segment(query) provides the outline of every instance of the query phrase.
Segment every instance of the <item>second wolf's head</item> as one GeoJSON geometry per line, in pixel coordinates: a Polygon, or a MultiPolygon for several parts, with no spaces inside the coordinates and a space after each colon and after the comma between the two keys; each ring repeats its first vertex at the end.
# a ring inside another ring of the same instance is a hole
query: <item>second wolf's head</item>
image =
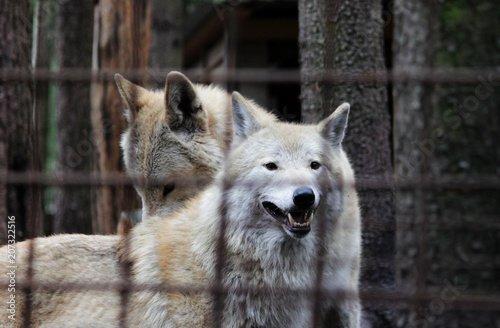
{"type": "Polygon", "coordinates": [[[145,183],[136,184],[136,188],[142,199],[143,205],[143,216],[166,216],[182,206],[186,200],[196,195],[206,183],[210,182],[221,166],[222,160],[232,138],[232,127],[230,109],[230,99],[225,91],[215,86],[193,85],[182,73],[172,72],[167,76],[165,91],[150,91],[134,84],[117,74],[115,80],[121,95],[128,108],[126,112],[128,127],[122,137],[121,143],[127,172],[130,176],[142,179],[145,183]]]}

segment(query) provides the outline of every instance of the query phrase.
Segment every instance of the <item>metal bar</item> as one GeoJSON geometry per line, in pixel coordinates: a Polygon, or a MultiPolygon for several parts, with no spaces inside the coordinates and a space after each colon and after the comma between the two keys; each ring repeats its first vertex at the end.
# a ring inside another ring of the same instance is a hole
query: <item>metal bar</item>
{"type": "Polygon", "coordinates": [[[127,307],[130,293],[133,288],[133,282],[131,278],[131,270],[132,264],[130,261],[130,241],[127,230],[127,235],[124,236],[122,240],[123,244],[123,253],[121,257],[120,261],[122,268],[122,280],[120,288],[118,289],[120,293],[120,308],[119,323],[119,327],[124,328],[127,326],[127,307]]]}
{"type": "MultiPolygon", "coordinates": [[[[328,244],[328,237],[327,233],[331,232],[332,227],[327,228],[328,220],[333,220],[334,218],[327,217],[324,215],[318,223],[318,244],[316,272],[314,291],[314,296],[312,304],[312,323],[313,327],[323,327],[322,318],[322,303],[325,297],[324,291],[322,287],[323,277],[328,251],[329,253],[328,244]]],[[[326,169],[321,176],[319,181],[328,181],[326,169]]],[[[336,189],[341,189],[345,186],[327,186],[336,189]]],[[[324,147],[323,152],[328,153],[326,142],[323,146],[324,147]]],[[[350,263],[345,262],[340,264],[348,266],[350,263]]],[[[344,301],[343,296],[340,301],[344,301]]],[[[326,212],[329,212],[327,208],[326,212]]]]}
{"type": "MultiPolygon", "coordinates": [[[[94,282],[62,282],[58,281],[50,282],[40,282],[35,279],[30,282],[17,282],[16,285],[23,289],[30,288],[38,290],[53,291],[80,291],[84,292],[91,291],[120,291],[122,287],[122,282],[115,283],[109,282],[104,282],[100,283],[94,282]]],[[[431,302],[442,297],[440,293],[425,293],[421,295],[407,294],[382,290],[372,290],[368,291],[360,291],[359,295],[362,300],[371,301],[378,301],[392,303],[398,303],[402,302],[411,304],[421,302],[431,302]]],[[[199,286],[176,284],[136,284],[130,287],[130,292],[139,292],[146,291],[168,293],[209,293],[214,291],[214,286],[200,287],[199,286]]],[[[447,305],[450,309],[474,306],[479,310],[500,310],[500,300],[497,296],[460,295],[457,299],[447,305]]],[[[278,287],[268,288],[255,288],[241,287],[239,288],[223,288],[223,291],[237,295],[246,294],[250,292],[260,293],[264,294],[269,293],[276,295],[313,295],[314,291],[306,288],[282,288],[278,287]]],[[[340,299],[344,298],[357,297],[357,293],[351,290],[322,288],[323,294],[333,299],[340,299]]],[[[8,283],[0,284],[0,288],[6,288],[8,283]]]]}
{"type": "MultiPolygon", "coordinates": [[[[227,246],[225,237],[227,228],[227,192],[232,186],[231,181],[223,180],[220,186],[222,194],[221,202],[219,205],[219,211],[220,219],[216,247],[215,280],[213,284],[213,327],[219,327],[223,326],[225,301],[227,296],[227,292],[224,288],[224,278],[223,274],[226,263],[226,250],[227,246]]],[[[224,75],[230,76],[235,69],[237,38],[237,9],[233,12],[228,13],[228,18],[225,25],[225,54],[226,62],[224,75]]],[[[232,101],[228,100],[226,108],[228,112],[232,112],[232,101]]],[[[230,87],[230,79],[228,78],[226,81],[230,87]]],[[[227,165],[225,163],[222,167],[226,169],[227,165]]],[[[230,114],[225,117],[232,117],[230,114]]]]}
{"type": "Polygon", "coordinates": [[[34,239],[30,239],[28,242],[28,254],[26,276],[26,281],[25,286],[20,288],[25,292],[23,319],[23,327],[30,327],[31,318],[32,314],[32,301],[31,294],[33,290],[33,270],[34,254],[35,250],[34,245],[34,239]]]}
{"type": "MultiPolygon", "coordinates": [[[[483,68],[479,69],[465,68],[429,68],[407,67],[396,70],[380,70],[354,71],[327,70],[323,73],[304,75],[302,81],[299,69],[276,69],[270,68],[236,69],[230,72],[212,72],[201,69],[186,69],[183,73],[194,82],[203,82],[224,83],[228,82],[241,83],[300,83],[301,81],[339,83],[339,82],[384,84],[397,82],[399,83],[411,81],[446,84],[453,83],[483,83],[495,86],[500,85],[500,67],[483,68]]],[[[41,68],[33,70],[22,68],[0,68],[0,82],[30,82],[34,81],[77,82],[105,82],[113,81],[115,73],[119,72],[130,80],[143,82],[165,80],[168,73],[175,68],[158,70],[146,69],[139,69],[113,70],[109,69],[97,70],[67,68],[56,71],[41,68]]]]}
{"type": "MultiPolygon", "coordinates": [[[[201,185],[211,182],[207,179],[168,177],[160,179],[148,179],[137,177],[130,177],[123,173],[109,173],[105,174],[85,173],[69,173],[50,175],[39,172],[22,173],[14,172],[10,172],[6,174],[0,174],[0,183],[4,183],[13,185],[22,184],[36,184],[48,186],[79,186],[94,185],[98,186],[113,185],[164,185],[165,183],[174,181],[180,185],[185,186],[201,185]]],[[[347,181],[341,186],[354,187],[358,190],[379,189],[391,189],[396,188],[400,190],[411,189],[419,187],[425,190],[434,190],[439,189],[446,190],[450,189],[465,190],[495,190],[500,189],[500,178],[495,175],[484,175],[471,178],[462,179],[458,179],[450,177],[445,177],[440,180],[433,180],[429,179],[420,181],[410,180],[392,182],[383,177],[378,176],[357,178],[355,183],[347,181]]],[[[249,182],[249,187],[253,184],[249,182]]]]}

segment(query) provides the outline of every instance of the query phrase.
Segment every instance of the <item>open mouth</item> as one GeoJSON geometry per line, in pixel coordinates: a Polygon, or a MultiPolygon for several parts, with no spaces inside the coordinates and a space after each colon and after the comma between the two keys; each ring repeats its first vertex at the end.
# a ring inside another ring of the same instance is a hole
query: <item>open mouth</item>
{"type": "Polygon", "coordinates": [[[303,211],[293,211],[287,212],[281,209],[273,203],[266,201],[262,202],[262,203],[263,208],[275,219],[283,225],[285,229],[289,231],[292,235],[299,238],[303,237],[309,233],[311,229],[311,225],[313,218],[313,210],[303,211]]]}

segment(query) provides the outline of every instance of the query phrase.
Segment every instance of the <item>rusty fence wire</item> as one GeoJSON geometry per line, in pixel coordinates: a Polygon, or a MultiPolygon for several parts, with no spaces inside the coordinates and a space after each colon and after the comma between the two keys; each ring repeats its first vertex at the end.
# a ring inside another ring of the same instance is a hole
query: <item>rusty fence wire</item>
{"type": "MultiPolygon", "coordinates": [[[[375,83],[379,84],[413,82],[420,82],[446,84],[488,83],[498,87],[500,83],[500,67],[472,68],[407,67],[400,67],[393,70],[382,69],[378,70],[354,70],[350,71],[326,69],[319,73],[301,74],[300,69],[252,68],[240,68],[225,72],[215,72],[210,69],[194,68],[183,70],[184,74],[194,82],[207,83],[222,83],[231,82],[254,83],[290,83],[313,82],[346,83],[375,83]]],[[[8,68],[2,67],[0,71],[0,81],[8,83],[37,81],[38,82],[113,82],[117,70],[105,69],[97,70],[73,68],[66,68],[58,70],[53,70],[41,68],[32,69],[20,68],[8,68]]],[[[120,70],[120,74],[133,81],[150,82],[164,82],[167,76],[174,68],[165,68],[160,70],[146,69],[132,69],[120,70]]]]}

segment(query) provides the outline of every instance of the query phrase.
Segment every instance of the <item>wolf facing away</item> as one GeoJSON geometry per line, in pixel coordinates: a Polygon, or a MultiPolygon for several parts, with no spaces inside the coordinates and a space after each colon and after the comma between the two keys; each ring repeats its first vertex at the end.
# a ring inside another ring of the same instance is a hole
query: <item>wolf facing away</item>
{"type": "MultiPolygon", "coordinates": [[[[187,77],[178,72],[172,72],[167,75],[165,91],[150,91],[130,82],[117,73],[114,78],[123,100],[127,106],[126,115],[129,126],[122,136],[121,142],[126,170],[129,176],[142,179],[147,183],[134,184],[143,202],[143,217],[166,216],[178,209],[190,198],[194,196],[206,185],[210,182],[221,167],[224,156],[227,151],[232,139],[231,99],[229,94],[219,87],[212,85],[193,84],[187,77]]],[[[256,105],[252,104],[262,117],[271,120],[276,120],[274,116],[256,105]]]]}
{"type": "Polygon", "coordinates": [[[142,200],[143,206],[143,216],[165,216],[172,213],[210,181],[222,164],[222,160],[232,138],[232,131],[229,100],[226,92],[215,86],[194,85],[180,72],[172,72],[167,75],[165,91],[150,91],[130,82],[117,73],[115,80],[123,100],[127,107],[126,114],[128,127],[122,136],[120,145],[123,151],[124,161],[128,175],[145,180],[135,186],[142,200]],[[181,181],[178,177],[184,177],[188,181],[181,181]]]}
{"type": "Polygon", "coordinates": [[[146,291],[135,294],[131,300],[130,325],[152,327],[210,327],[215,319],[221,321],[224,327],[309,327],[312,322],[312,300],[307,293],[294,293],[294,291],[312,291],[315,286],[319,257],[325,260],[321,287],[330,290],[347,292],[348,297],[339,300],[327,298],[321,303],[320,312],[321,317],[332,308],[337,309],[340,327],[359,327],[361,310],[357,294],[360,259],[360,217],[356,192],[353,188],[353,171],[341,146],[349,110],[348,104],[342,105],[329,117],[317,125],[298,125],[262,120],[243,97],[235,93],[233,99],[234,140],[224,168],[211,186],[166,220],[148,220],[135,228],[130,236],[130,258],[134,282],[142,285],[155,284],[210,287],[219,276],[223,285],[230,291],[225,298],[221,318],[213,318],[214,300],[210,294],[193,292],[164,294],[146,291]],[[226,220],[224,267],[216,271],[218,239],[222,220],[226,220]],[[148,235],[148,231],[155,231],[155,236],[148,235]]]}

